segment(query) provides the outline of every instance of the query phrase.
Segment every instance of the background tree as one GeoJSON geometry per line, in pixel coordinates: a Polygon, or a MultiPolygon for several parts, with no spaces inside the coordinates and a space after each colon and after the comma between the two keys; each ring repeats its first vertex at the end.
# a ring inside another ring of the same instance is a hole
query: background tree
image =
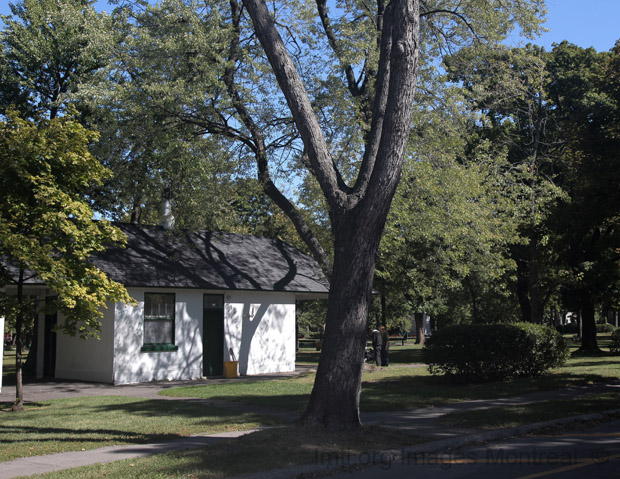
{"type": "Polygon", "coordinates": [[[598,351],[595,322],[595,309],[614,295],[620,274],[618,208],[620,204],[620,137],[618,128],[619,108],[620,44],[616,45],[610,52],[597,53],[593,48],[585,49],[564,42],[554,48],[549,66],[553,80],[550,85],[550,95],[557,108],[566,144],[561,157],[561,184],[571,199],[559,207],[553,219],[556,233],[554,246],[564,263],[563,286],[576,301],[573,306],[581,311],[582,325],[582,352],[598,351]]]}
{"type": "Polygon", "coordinates": [[[2,46],[3,74],[0,78],[0,113],[5,113],[8,107],[16,108],[26,119],[47,114],[52,120],[67,107],[76,91],[107,64],[113,43],[110,33],[110,21],[107,15],[96,12],[93,7],[94,0],[23,0],[17,3],[9,3],[13,15],[1,16],[5,26],[0,34],[0,42],[2,46]]]}
{"type": "Polygon", "coordinates": [[[23,410],[22,363],[24,329],[34,317],[35,310],[41,310],[41,305],[34,305],[27,297],[23,287],[35,275],[57,294],[54,307],[63,313],[64,320],[59,327],[63,332],[81,337],[98,336],[100,329],[101,309],[107,301],[132,302],[124,286],[109,280],[107,276],[87,261],[89,254],[102,250],[107,246],[124,240],[121,232],[105,221],[92,221],[93,213],[83,193],[91,183],[100,183],[109,172],[88,152],[87,145],[97,137],[70,117],[42,120],[39,124],[19,118],[16,113],[9,111],[7,121],[0,123],[0,187],[4,194],[0,206],[0,251],[7,261],[6,272],[10,275],[16,294],[2,298],[3,314],[15,322],[16,333],[16,361],[17,381],[15,410],[23,410]]]}
{"type": "Polygon", "coordinates": [[[514,274],[515,266],[509,254],[509,247],[523,241],[517,232],[515,218],[516,205],[510,193],[514,179],[508,164],[499,158],[490,159],[482,149],[469,161],[445,157],[445,151],[430,159],[422,157],[405,165],[405,170],[392,207],[383,239],[377,273],[382,290],[387,293],[392,314],[412,316],[416,313],[428,312],[433,318],[441,318],[441,324],[466,321],[481,322],[507,321],[514,316],[506,285],[508,275],[514,274]],[[494,307],[489,301],[489,297],[499,297],[505,308],[494,307]],[[458,314],[455,310],[455,301],[462,305],[458,314]]]}
{"type": "Polygon", "coordinates": [[[554,256],[549,243],[550,231],[546,219],[565,194],[557,184],[557,161],[562,142],[557,124],[556,109],[549,97],[549,73],[547,69],[548,55],[541,47],[529,45],[523,48],[499,47],[478,52],[466,50],[448,58],[447,64],[451,79],[462,83],[469,107],[480,115],[473,128],[476,133],[472,142],[490,141],[498,153],[504,151],[513,170],[515,197],[518,207],[514,212],[519,217],[519,232],[527,241],[512,245],[511,256],[517,265],[515,286],[523,320],[542,323],[545,306],[558,287],[554,256]]]}

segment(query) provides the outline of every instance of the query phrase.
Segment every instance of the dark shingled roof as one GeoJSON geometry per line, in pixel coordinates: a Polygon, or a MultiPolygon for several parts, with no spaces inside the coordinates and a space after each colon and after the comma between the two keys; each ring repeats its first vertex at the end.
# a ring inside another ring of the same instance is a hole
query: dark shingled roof
{"type": "MultiPolygon", "coordinates": [[[[113,280],[128,287],[181,288],[224,290],[250,290],[292,292],[299,294],[324,297],[328,292],[328,283],[314,259],[279,240],[255,236],[203,231],[197,232],[171,231],[159,226],[146,226],[122,223],[114,224],[128,236],[126,248],[113,247],[93,255],[90,260],[113,280]]],[[[14,280],[17,276],[17,268],[4,258],[0,259],[14,280]]],[[[42,284],[40,279],[29,271],[26,281],[28,285],[42,284]]]]}
{"type": "Polygon", "coordinates": [[[242,290],[280,291],[303,293],[328,293],[328,285],[316,260],[279,240],[254,236],[201,231],[193,233],[167,230],[162,227],[125,224],[115,224],[128,236],[126,248],[111,248],[95,255],[92,260],[95,265],[108,274],[111,279],[128,286],[242,290]]]}

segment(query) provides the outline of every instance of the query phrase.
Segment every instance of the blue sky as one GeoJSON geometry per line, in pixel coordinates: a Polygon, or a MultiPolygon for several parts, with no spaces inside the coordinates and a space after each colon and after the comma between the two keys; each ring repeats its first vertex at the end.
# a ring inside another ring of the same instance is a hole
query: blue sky
{"type": "MultiPolygon", "coordinates": [[[[593,47],[598,51],[606,51],[612,48],[617,40],[620,39],[620,0],[547,0],[548,18],[546,28],[551,30],[534,42],[543,45],[548,51],[554,43],[558,43],[565,40],[582,47],[593,47]]],[[[11,13],[8,7],[9,0],[0,0],[0,13],[5,14],[11,13]]],[[[111,11],[111,7],[106,7],[106,0],[99,0],[97,4],[101,9],[111,11]]]]}
{"type": "Polygon", "coordinates": [[[547,19],[545,26],[549,31],[533,42],[543,46],[547,51],[551,49],[553,43],[558,43],[564,40],[584,48],[593,47],[598,51],[608,51],[613,47],[616,41],[620,39],[620,0],[545,0],[548,12],[547,19]]]}

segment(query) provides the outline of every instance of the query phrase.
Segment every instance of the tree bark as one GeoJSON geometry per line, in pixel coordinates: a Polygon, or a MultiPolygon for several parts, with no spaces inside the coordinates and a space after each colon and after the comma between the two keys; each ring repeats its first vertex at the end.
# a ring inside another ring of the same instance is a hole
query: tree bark
{"type": "Polygon", "coordinates": [[[380,56],[372,124],[358,178],[353,188],[346,186],[333,160],[303,84],[287,51],[264,0],[244,0],[245,5],[251,16],[255,31],[272,67],[304,144],[311,171],[319,183],[330,209],[334,242],[334,262],[330,277],[330,291],[324,341],[314,386],[308,406],[301,419],[303,425],[342,430],[360,427],[359,405],[363,359],[375,263],[380,239],[401,172],[404,154],[410,131],[418,64],[419,9],[418,0],[394,0],[386,10],[380,50],[380,56]]]}
{"type": "Polygon", "coordinates": [[[521,317],[524,322],[531,322],[532,320],[531,314],[532,310],[529,295],[529,274],[527,261],[521,258],[517,260],[517,295],[521,313],[521,317]]]}
{"type": "Polygon", "coordinates": [[[309,403],[301,419],[302,424],[312,427],[325,427],[329,429],[346,430],[360,426],[359,403],[362,370],[368,320],[368,312],[372,290],[372,280],[374,272],[374,244],[366,241],[368,235],[356,234],[356,230],[351,229],[346,237],[344,233],[337,236],[335,261],[331,281],[325,335],[315,382],[309,403]]]}
{"type": "Polygon", "coordinates": [[[546,301],[541,292],[538,253],[538,238],[532,236],[524,252],[525,256],[517,260],[517,294],[523,321],[542,324],[543,320],[544,309],[546,301]]]}
{"type": "Polygon", "coordinates": [[[530,242],[528,246],[528,253],[530,266],[529,269],[529,283],[528,288],[530,292],[530,305],[531,309],[530,318],[531,322],[538,324],[542,324],[543,320],[544,305],[541,292],[538,259],[538,239],[535,237],[530,239],[530,242]]]}
{"type": "Polygon", "coordinates": [[[424,315],[424,313],[415,313],[414,316],[415,323],[416,337],[415,344],[424,345],[425,341],[424,315]]]}
{"type": "Polygon", "coordinates": [[[581,346],[579,350],[581,352],[588,353],[599,352],[600,350],[597,343],[597,339],[595,317],[595,310],[594,299],[592,293],[586,290],[581,292],[580,298],[581,304],[581,346]]]}

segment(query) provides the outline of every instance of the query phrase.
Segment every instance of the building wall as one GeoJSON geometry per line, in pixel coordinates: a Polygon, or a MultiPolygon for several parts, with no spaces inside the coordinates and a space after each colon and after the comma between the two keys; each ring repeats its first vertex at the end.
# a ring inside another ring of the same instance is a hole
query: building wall
{"type": "Polygon", "coordinates": [[[230,360],[229,349],[232,349],[239,362],[239,374],[248,375],[295,371],[295,302],[294,295],[290,293],[246,292],[230,292],[225,295],[225,361],[230,360]]]}
{"type": "Polygon", "coordinates": [[[138,302],[137,306],[116,304],[116,315],[114,341],[115,356],[114,361],[114,384],[122,384],[144,382],[156,380],[173,380],[198,378],[202,376],[202,302],[203,292],[194,290],[154,289],[127,288],[130,295],[138,302]],[[175,351],[142,351],[143,339],[144,292],[175,293],[175,343],[179,348],[175,351]]]}
{"type": "MultiPolygon", "coordinates": [[[[108,304],[108,308],[104,309],[104,316],[101,322],[101,331],[99,339],[91,338],[84,340],[77,337],[73,337],[57,332],[55,378],[60,379],[70,379],[109,383],[113,381],[113,345],[115,304],[108,304]]],[[[59,314],[58,323],[62,323],[63,318],[59,314]]],[[[39,344],[44,344],[41,336],[39,344]]]]}
{"type": "Polygon", "coordinates": [[[239,374],[248,375],[295,371],[295,301],[293,293],[245,292],[225,292],[194,290],[128,288],[129,293],[138,302],[137,306],[121,304],[110,304],[103,315],[101,340],[72,338],[59,333],[57,345],[56,378],[75,379],[120,384],[147,382],[157,380],[184,380],[203,377],[203,294],[224,294],[224,360],[229,362],[231,348],[239,364],[239,374]],[[175,351],[142,351],[143,339],[144,292],[175,293],[175,351]]]}

